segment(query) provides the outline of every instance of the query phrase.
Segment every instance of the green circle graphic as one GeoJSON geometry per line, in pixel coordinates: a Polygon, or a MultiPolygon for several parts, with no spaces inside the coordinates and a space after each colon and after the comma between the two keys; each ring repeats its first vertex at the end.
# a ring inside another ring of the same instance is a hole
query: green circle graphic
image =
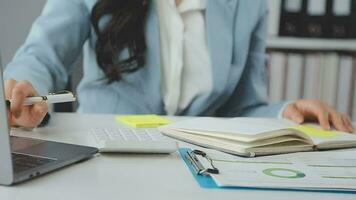
{"type": "Polygon", "coordinates": [[[306,176],[304,173],[296,170],[280,168],[271,168],[263,170],[263,173],[269,176],[281,178],[287,178],[291,179],[302,178],[306,176]],[[274,173],[279,171],[282,172],[289,172],[294,173],[291,175],[279,175],[274,173]]]}

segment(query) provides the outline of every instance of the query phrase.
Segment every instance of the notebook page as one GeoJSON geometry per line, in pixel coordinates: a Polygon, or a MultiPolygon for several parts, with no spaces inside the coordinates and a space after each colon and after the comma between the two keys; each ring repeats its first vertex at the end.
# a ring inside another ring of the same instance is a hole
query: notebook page
{"type": "Polygon", "coordinates": [[[296,129],[304,133],[310,137],[314,144],[318,146],[318,148],[321,148],[325,149],[329,148],[333,148],[350,146],[355,146],[356,144],[356,134],[347,133],[338,131],[334,129],[329,131],[323,130],[322,129],[319,125],[311,123],[307,123],[302,126],[293,127],[296,129]]]}
{"type": "Polygon", "coordinates": [[[191,120],[187,120],[178,122],[164,127],[166,129],[172,129],[184,132],[199,134],[216,137],[221,137],[227,139],[234,139],[246,142],[256,141],[254,140],[261,139],[270,138],[287,134],[280,131],[296,124],[292,122],[285,120],[266,118],[215,118],[205,117],[191,120]]]}

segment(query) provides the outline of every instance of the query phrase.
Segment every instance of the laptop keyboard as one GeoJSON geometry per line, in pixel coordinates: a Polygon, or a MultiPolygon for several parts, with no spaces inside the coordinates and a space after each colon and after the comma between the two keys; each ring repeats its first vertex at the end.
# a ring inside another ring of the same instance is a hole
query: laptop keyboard
{"type": "Polygon", "coordinates": [[[157,129],[145,129],[123,128],[119,129],[101,128],[94,128],[96,129],[92,129],[91,133],[95,138],[97,142],[104,141],[114,140],[117,141],[158,141],[167,140],[167,137],[163,136],[157,129]]]}
{"type": "Polygon", "coordinates": [[[47,164],[51,162],[56,161],[55,159],[46,158],[42,157],[33,156],[19,153],[12,153],[12,157],[14,169],[14,173],[22,172],[23,171],[47,164]]]}

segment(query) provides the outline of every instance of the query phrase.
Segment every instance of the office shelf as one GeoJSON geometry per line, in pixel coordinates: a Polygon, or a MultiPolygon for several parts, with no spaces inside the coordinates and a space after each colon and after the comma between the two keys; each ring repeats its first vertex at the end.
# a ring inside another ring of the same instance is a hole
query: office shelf
{"type": "Polygon", "coordinates": [[[267,47],[271,49],[283,49],[306,50],[312,50],[325,51],[323,50],[330,51],[328,50],[335,51],[356,51],[356,39],[320,39],[304,38],[284,37],[269,37],[267,40],[267,47]]]}

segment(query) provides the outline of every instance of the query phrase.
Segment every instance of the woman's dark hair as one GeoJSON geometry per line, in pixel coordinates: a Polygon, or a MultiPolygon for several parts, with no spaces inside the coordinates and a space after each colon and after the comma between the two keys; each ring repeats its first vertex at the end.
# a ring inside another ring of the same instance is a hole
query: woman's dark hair
{"type": "Polygon", "coordinates": [[[146,48],[144,30],[145,20],[148,7],[147,0],[98,0],[91,13],[91,22],[98,37],[96,47],[97,61],[100,67],[104,72],[109,83],[121,80],[122,78],[122,73],[129,73],[137,70],[144,65],[145,60],[144,55],[146,48]],[[130,57],[119,60],[120,53],[127,49],[130,57]],[[108,21],[102,26],[102,21],[103,17],[108,17],[108,21]]]}

